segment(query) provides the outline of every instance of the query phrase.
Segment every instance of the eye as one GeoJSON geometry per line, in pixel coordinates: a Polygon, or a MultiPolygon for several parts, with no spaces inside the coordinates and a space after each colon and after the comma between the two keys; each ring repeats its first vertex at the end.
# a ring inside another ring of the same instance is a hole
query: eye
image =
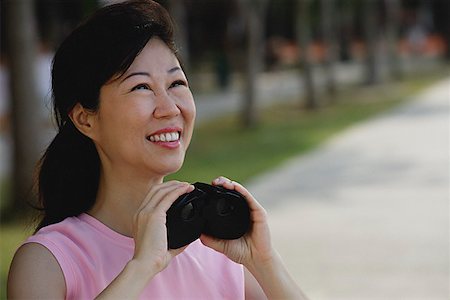
{"type": "Polygon", "coordinates": [[[151,90],[149,86],[147,85],[149,84],[139,84],[137,85],[131,89],[131,91],[140,90],[151,90]]]}
{"type": "Polygon", "coordinates": [[[170,88],[174,87],[183,86],[187,86],[187,83],[185,81],[181,80],[177,80],[173,82],[170,86],[170,88]]]}

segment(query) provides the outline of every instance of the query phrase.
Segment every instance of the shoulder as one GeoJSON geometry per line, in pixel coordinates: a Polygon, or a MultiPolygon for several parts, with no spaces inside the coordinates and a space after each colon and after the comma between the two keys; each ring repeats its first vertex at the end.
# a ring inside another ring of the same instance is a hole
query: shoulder
{"type": "Polygon", "coordinates": [[[28,238],[25,243],[37,243],[46,247],[56,258],[59,263],[63,260],[67,260],[72,256],[79,254],[79,252],[89,249],[89,246],[92,241],[98,240],[99,237],[94,229],[80,217],[69,217],[58,223],[52,224],[42,228],[34,235],[28,238]]]}
{"type": "Polygon", "coordinates": [[[21,246],[17,251],[13,259],[10,269],[8,279],[8,299],[20,298],[25,299],[35,298],[52,299],[65,298],[65,289],[66,291],[64,276],[61,268],[56,259],[46,247],[36,243],[28,243],[21,246]],[[47,286],[52,286],[51,290],[47,286]]]}
{"type": "Polygon", "coordinates": [[[65,265],[70,263],[70,257],[72,257],[79,252],[80,243],[83,239],[88,239],[89,234],[87,228],[76,218],[71,218],[64,219],[64,221],[41,228],[37,233],[30,237],[25,241],[25,245],[30,243],[34,244],[38,244],[42,247],[46,248],[48,252],[50,252],[65,272],[65,265]]]}
{"type": "Polygon", "coordinates": [[[74,254],[80,253],[77,243],[80,234],[76,230],[76,218],[69,218],[61,222],[50,225],[43,228],[34,235],[28,238],[22,246],[15,253],[10,269],[8,281],[8,294],[12,298],[16,297],[21,298],[39,298],[48,299],[59,298],[59,294],[63,299],[71,290],[76,282],[74,254]],[[47,289],[50,285],[55,288],[47,289]]]}

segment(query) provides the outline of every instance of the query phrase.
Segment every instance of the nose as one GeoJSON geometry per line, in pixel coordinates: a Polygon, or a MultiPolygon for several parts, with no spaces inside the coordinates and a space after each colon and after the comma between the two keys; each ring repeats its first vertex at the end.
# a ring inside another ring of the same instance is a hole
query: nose
{"type": "Polygon", "coordinates": [[[181,111],[175,99],[174,99],[166,92],[162,92],[156,96],[155,108],[153,112],[154,117],[157,118],[169,118],[174,117],[180,114],[182,112],[181,111]]]}

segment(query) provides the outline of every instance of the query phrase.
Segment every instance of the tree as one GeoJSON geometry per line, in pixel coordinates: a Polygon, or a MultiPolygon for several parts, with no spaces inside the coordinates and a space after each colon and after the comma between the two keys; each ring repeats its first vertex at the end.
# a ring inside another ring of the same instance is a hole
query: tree
{"type": "Polygon", "coordinates": [[[334,13],[337,19],[336,23],[339,24],[339,59],[342,61],[346,61],[350,60],[351,56],[351,48],[353,29],[352,21],[352,17],[354,9],[350,2],[347,0],[342,0],[337,2],[338,6],[336,11],[334,13]]]}
{"type": "Polygon", "coordinates": [[[336,54],[337,50],[335,37],[336,35],[334,31],[337,28],[334,16],[335,6],[335,0],[321,0],[321,26],[322,38],[324,43],[326,47],[326,54],[324,62],[325,67],[326,71],[325,73],[326,79],[326,90],[328,94],[331,98],[334,98],[336,91],[336,81],[334,67],[336,59],[336,54]]]}
{"type": "Polygon", "coordinates": [[[402,68],[400,58],[398,54],[397,45],[398,43],[399,25],[401,8],[401,4],[399,0],[384,0],[386,9],[386,32],[388,48],[388,63],[390,67],[390,72],[392,77],[399,80],[402,76],[402,68]]]}
{"type": "Polygon", "coordinates": [[[13,152],[14,156],[12,182],[12,201],[4,213],[8,215],[21,214],[26,207],[26,203],[30,198],[33,179],[33,172],[41,150],[40,127],[41,120],[38,111],[40,111],[38,98],[37,85],[35,75],[35,63],[37,52],[35,25],[32,0],[23,0],[19,1],[7,1],[5,7],[7,30],[7,57],[10,73],[10,86],[12,105],[12,121],[14,148],[13,152]]]}
{"type": "Polygon", "coordinates": [[[441,34],[444,39],[445,51],[445,58],[450,62],[450,2],[448,1],[443,0],[439,1],[435,1],[431,2],[433,13],[433,19],[434,25],[438,33],[441,34]]]}
{"type": "Polygon", "coordinates": [[[366,51],[366,73],[365,84],[376,84],[379,80],[379,69],[377,63],[377,23],[376,25],[378,11],[377,2],[376,0],[366,0],[362,2],[363,11],[364,33],[365,37],[366,51]]]}
{"type": "Polygon", "coordinates": [[[267,9],[268,0],[241,0],[241,6],[246,13],[247,23],[247,45],[245,77],[244,94],[243,111],[242,115],[244,127],[254,127],[258,122],[258,114],[256,106],[257,92],[257,77],[263,66],[264,52],[264,22],[267,9]]]}
{"type": "Polygon", "coordinates": [[[185,1],[175,0],[169,0],[169,10],[175,21],[176,25],[175,35],[175,39],[178,45],[180,56],[185,70],[189,70],[190,60],[190,56],[188,40],[188,27],[186,7],[185,1]]]}
{"type": "Polygon", "coordinates": [[[310,42],[310,21],[309,17],[310,15],[309,8],[310,0],[297,0],[296,21],[296,26],[297,42],[301,51],[301,56],[302,76],[304,85],[306,101],[305,106],[308,109],[314,109],[318,107],[316,93],[313,76],[313,69],[310,55],[308,50],[310,42]]]}

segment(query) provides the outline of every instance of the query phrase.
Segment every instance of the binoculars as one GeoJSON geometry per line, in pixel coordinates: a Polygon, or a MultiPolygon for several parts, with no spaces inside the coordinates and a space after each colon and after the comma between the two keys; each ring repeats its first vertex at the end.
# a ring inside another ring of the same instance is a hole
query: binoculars
{"type": "Polygon", "coordinates": [[[172,205],[167,212],[167,219],[166,225],[167,229],[168,247],[171,249],[176,249],[186,245],[199,238],[202,233],[221,239],[236,239],[241,237],[249,230],[250,224],[250,211],[246,200],[240,193],[217,186],[197,182],[193,184],[195,188],[192,192],[180,196],[172,205]]]}

